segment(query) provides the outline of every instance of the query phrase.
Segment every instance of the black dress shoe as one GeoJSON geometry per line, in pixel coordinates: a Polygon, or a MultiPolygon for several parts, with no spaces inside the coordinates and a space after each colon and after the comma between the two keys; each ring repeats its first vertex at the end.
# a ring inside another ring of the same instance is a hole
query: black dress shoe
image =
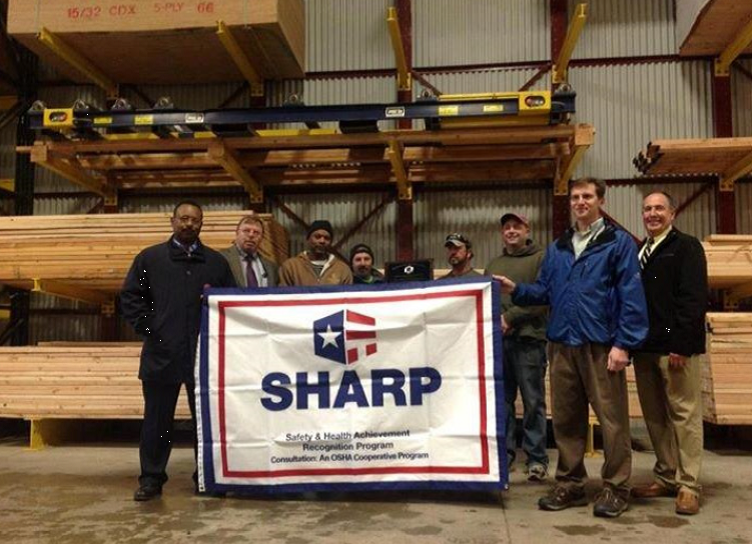
{"type": "Polygon", "coordinates": [[[134,494],[134,501],[148,501],[157,497],[161,495],[162,491],[161,486],[153,485],[143,485],[138,488],[134,494]]]}

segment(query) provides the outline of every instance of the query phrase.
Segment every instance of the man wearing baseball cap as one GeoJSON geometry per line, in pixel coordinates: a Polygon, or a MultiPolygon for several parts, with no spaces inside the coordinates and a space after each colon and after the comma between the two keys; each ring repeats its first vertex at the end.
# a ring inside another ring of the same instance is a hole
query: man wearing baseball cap
{"type": "MultiPolygon", "coordinates": [[[[526,471],[529,481],[540,482],[546,480],[549,460],[546,451],[546,412],[544,379],[546,370],[545,333],[547,322],[547,306],[534,306],[522,307],[514,305],[509,294],[501,294],[504,360],[504,381],[507,410],[506,432],[508,461],[511,466],[516,456],[516,425],[515,402],[519,389],[523,403],[522,448],[526,455],[526,471]]],[[[537,280],[544,254],[543,249],[530,239],[530,223],[525,215],[509,212],[502,215],[500,221],[503,246],[502,254],[495,258],[486,266],[485,275],[504,275],[516,282],[531,283],[537,280]]]]}
{"type": "Polygon", "coordinates": [[[469,239],[459,233],[452,233],[447,236],[445,240],[445,247],[447,255],[447,261],[452,267],[451,271],[447,274],[439,279],[446,279],[463,277],[482,276],[472,267],[472,245],[469,239]]]}
{"type": "Polygon", "coordinates": [[[350,266],[353,273],[353,279],[355,284],[369,284],[382,283],[385,281],[382,273],[373,267],[374,259],[373,252],[369,246],[360,242],[351,248],[350,255],[350,266]]]}
{"type": "Polygon", "coordinates": [[[331,252],[331,245],[333,230],[329,220],[316,220],[311,223],[307,230],[307,239],[308,248],[296,256],[288,259],[282,264],[279,270],[279,286],[287,286],[345,285],[354,283],[349,266],[331,252]]]}

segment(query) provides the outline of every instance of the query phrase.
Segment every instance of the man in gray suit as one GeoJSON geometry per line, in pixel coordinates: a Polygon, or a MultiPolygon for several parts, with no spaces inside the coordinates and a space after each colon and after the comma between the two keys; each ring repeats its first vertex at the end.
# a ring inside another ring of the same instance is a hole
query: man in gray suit
{"type": "Polygon", "coordinates": [[[245,287],[275,287],[278,283],[278,269],[277,265],[261,256],[258,250],[264,237],[264,224],[256,215],[247,215],[241,218],[236,228],[236,237],[233,244],[220,252],[228,261],[238,286],[245,287]]]}

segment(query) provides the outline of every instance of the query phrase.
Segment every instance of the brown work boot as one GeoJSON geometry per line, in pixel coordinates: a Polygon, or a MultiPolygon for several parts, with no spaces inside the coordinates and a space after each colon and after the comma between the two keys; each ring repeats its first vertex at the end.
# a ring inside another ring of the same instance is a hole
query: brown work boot
{"type": "Polygon", "coordinates": [[[699,513],[700,505],[700,498],[698,493],[687,488],[681,488],[676,499],[676,513],[684,515],[694,515],[699,513]]]}
{"type": "Polygon", "coordinates": [[[676,491],[669,488],[663,484],[655,481],[650,484],[633,487],[631,492],[632,498],[645,498],[668,497],[673,497],[677,495],[676,491]]]}

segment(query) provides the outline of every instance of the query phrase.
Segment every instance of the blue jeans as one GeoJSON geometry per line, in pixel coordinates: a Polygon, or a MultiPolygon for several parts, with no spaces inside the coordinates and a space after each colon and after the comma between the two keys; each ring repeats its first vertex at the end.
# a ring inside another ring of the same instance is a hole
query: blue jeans
{"type": "Polygon", "coordinates": [[[515,404],[518,388],[521,394],[523,403],[523,434],[522,447],[527,456],[527,465],[539,464],[547,467],[549,462],[546,450],[547,423],[546,418],[545,389],[546,357],[544,341],[529,339],[520,339],[505,337],[503,342],[504,350],[504,375],[505,399],[507,410],[506,440],[508,453],[514,458],[516,447],[516,425],[515,404]]]}

